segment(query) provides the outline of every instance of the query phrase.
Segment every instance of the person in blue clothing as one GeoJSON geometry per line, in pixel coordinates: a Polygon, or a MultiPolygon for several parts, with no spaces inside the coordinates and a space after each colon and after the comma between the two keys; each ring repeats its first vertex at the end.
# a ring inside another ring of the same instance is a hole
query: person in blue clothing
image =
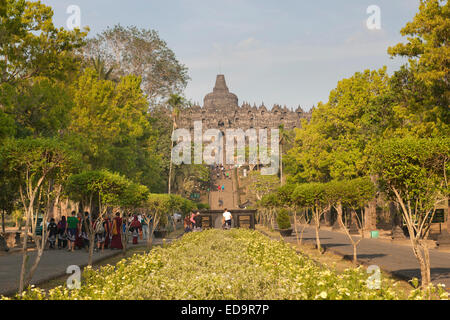
{"type": "Polygon", "coordinates": [[[221,190],[222,188],[222,192],[224,192],[225,186],[223,184],[221,190]]]}

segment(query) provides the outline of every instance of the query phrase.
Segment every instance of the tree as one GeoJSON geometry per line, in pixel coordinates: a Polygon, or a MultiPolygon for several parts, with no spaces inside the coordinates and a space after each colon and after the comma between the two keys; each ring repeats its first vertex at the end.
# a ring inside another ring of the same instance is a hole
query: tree
{"type": "MultiPolygon", "coordinates": [[[[110,172],[107,170],[100,170],[96,171],[86,171],[69,177],[66,187],[66,192],[72,200],[79,201],[82,207],[88,207],[89,219],[89,225],[86,220],[82,223],[86,223],[85,228],[89,237],[89,250],[88,265],[92,265],[92,259],[95,242],[95,231],[93,227],[96,223],[101,223],[107,212],[108,208],[119,207],[126,210],[139,207],[145,200],[149,193],[147,187],[134,183],[123,176],[119,174],[110,172]]],[[[124,251],[126,250],[127,238],[127,233],[124,234],[124,251]]]]}
{"type": "Polygon", "coordinates": [[[156,31],[152,30],[139,29],[133,26],[127,27],[117,25],[112,28],[108,28],[94,38],[89,40],[87,44],[83,49],[83,53],[86,59],[101,57],[105,64],[105,69],[113,68],[111,74],[112,78],[119,78],[123,76],[132,74],[142,78],[142,89],[150,100],[152,102],[158,102],[173,93],[180,93],[186,86],[188,79],[187,70],[185,66],[179,63],[173,51],[168,48],[166,43],[161,39],[156,31]]]}
{"type": "Polygon", "coordinates": [[[328,202],[330,207],[334,206],[337,212],[337,220],[349,239],[353,247],[353,262],[357,264],[357,247],[364,237],[364,231],[365,207],[368,202],[374,198],[375,194],[375,186],[369,177],[364,177],[351,180],[333,181],[326,184],[325,191],[325,197],[328,202]],[[343,207],[351,208],[351,218],[356,219],[356,223],[361,234],[361,238],[359,240],[355,240],[350,233],[348,226],[347,227],[343,220],[343,207]],[[361,211],[360,215],[356,214],[359,208],[361,211]]]}
{"type": "Polygon", "coordinates": [[[296,130],[296,136],[294,147],[288,152],[285,170],[292,176],[291,181],[296,183],[311,182],[326,182],[336,179],[351,179],[367,175],[368,169],[367,158],[365,154],[365,148],[373,140],[380,139],[387,128],[391,126],[393,112],[391,105],[392,100],[386,68],[375,71],[358,72],[348,79],[339,80],[336,88],[330,92],[328,103],[320,103],[313,111],[309,124],[305,119],[302,123],[302,128],[296,130]]]}
{"type": "Polygon", "coordinates": [[[448,184],[450,149],[450,140],[446,138],[426,138],[418,139],[414,137],[405,137],[385,140],[371,148],[372,171],[379,176],[379,186],[385,191],[389,198],[396,202],[400,207],[403,219],[407,227],[413,251],[420,264],[422,282],[422,286],[425,290],[431,284],[429,250],[426,242],[434,215],[436,205],[447,199],[449,193],[448,184]]]}
{"type": "Polygon", "coordinates": [[[409,58],[409,65],[403,67],[395,73],[392,82],[392,87],[395,94],[395,106],[396,116],[400,119],[398,129],[400,135],[407,130],[418,136],[440,135],[445,136],[449,134],[450,112],[448,107],[450,103],[450,49],[448,41],[450,34],[450,5],[448,1],[436,0],[421,0],[419,10],[414,19],[401,30],[401,34],[408,37],[406,43],[400,43],[388,49],[388,53],[393,57],[399,56],[409,58]]]}
{"type": "Polygon", "coordinates": [[[20,140],[8,140],[1,149],[1,169],[9,173],[7,174],[16,178],[19,183],[19,187],[20,199],[25,212],[25,224],[23,248],[23,255],[19,287],[19,293],[23,290],[31,280],[36,269],[39,263],[44,250],[48,235],[45,226],[47,219],[49,210],[49,206],[53,199],[59,200],[61,192],[61,186],[69,174],[79,168],[80,160],[69,150],[68,146],[55,139],[35,139],[28,138],[20,140]],[[37,256],[31,268],[27,271],[28,254],[27,249],[29,232],[37,247],[37,256]],[[37,231],[37,224],[40,212],[42,212],[42,235],[38,236],[37,231]],[[46,207],[42,211],[41,200],[47,198],[46,207]]]}
{"type": "Polygon", "coordinates": [[[70,31],[55,27],[52,20],[53,14],[51,7],[45,5],[40,2],[20,0],[7,0],[0,16],[0,58],[0,87],[4,84],[16,85],[21,81],[41,76],[58,79],[62,79],[68,75],[70,70],[76,71],[79,61],[75,58],[74,51],[84,45],[84,38],[88,34],[77,29],[70,31]]]}
{"type": "Polygon", "coordinates": [[[313,214],[313,218],[315,225],[316,239],[316,243],[319,253],[322,253],[319,230],[320,230],[320,222],[323,215],[330,208],[328,203],[326,200],[326,191],[324,183],[308,183],[304,184],[299,184],[296,188],[293,193],[293,202],[299,207],[307,208],[312,210],[313,214]]]}
{"type": "MultiPolygon", "coordinates": [[[[173,138],[174,132],[177,126],[176,122],[178,117],[179,117],[180,112],[180,108],[181,108],[184,102],[183,98],[181,96],[174,94],[172,94],[168,100],[167,103],[171,109],[172,115],[172,133],[171,135],[173,138]]],[[[171,155],[169,167],[168,189],[168,194],[171,194],[171,188],[172,172],[173,164],[172,151],[174,147],[174,142],[172,137],[171,142],[171,155]]]]}
{"type": "Polygon", "coordinates": [[[150,194],[148,198],[145,203],[146,208],[151,212],[151,216],[146,216],[147,224],[152,226],[151,231],[148,238],[147,244],[150,248],[152,244],[154,231],[159,227],[160,223],[165,223],[169,214],[174,208],[174,203],[172,199],[171,195],[165,194],[150,194]]]}
{"type": "Polygon", "coordinates": [[[261,172],[252,171],[249,176],[251,182],[248,189],[253,191],[257,199],[257,200],[261,200],[263,196],[275,191],[276,191],[279,186],[279,181],[277,177],[273,175],[261,175],[261,172]]]}
{"type": "Polygon", "coordinates": [[[71,113],[72,121],[64,137],[68,141],[82,154],[85,160],[93,170],[107,168],[114,172],[118,172],[137,182],[147,186],[151,189],[158,191],[162,180],[161,158],[154,152],[157,142],[157,133],[152,128],[147,115],[147,107],[148,103],[140,88],[141,79],[134,76],[123,76],[118,83],[107,80],[99,80],[96,72],[88,67],[80,76],[74,86],[74,106],[71,113]]]}

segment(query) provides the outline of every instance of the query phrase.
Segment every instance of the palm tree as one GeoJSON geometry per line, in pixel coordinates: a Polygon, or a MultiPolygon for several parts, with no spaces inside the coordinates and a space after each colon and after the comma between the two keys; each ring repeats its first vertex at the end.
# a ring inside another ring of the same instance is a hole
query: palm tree
{"type": "MultiPolygon", "coordinates": [[[[172,137],[175,130],[177,126],[176,122],[179,116],[180,112],[181,109],[184,103],[184,98],[177,94],[172,94],[168,100],[167,103],[171,110],[172,114],[172,118],[173,124],[171,137],[172,137]]],[[[171,146],[170,152],[171,152],[169,168],[168,189],[168,194],[171,194],[171,184],[173,167],[172,158],[172,151],[174,146],[174,142],[171,138],[171,146]]]]}

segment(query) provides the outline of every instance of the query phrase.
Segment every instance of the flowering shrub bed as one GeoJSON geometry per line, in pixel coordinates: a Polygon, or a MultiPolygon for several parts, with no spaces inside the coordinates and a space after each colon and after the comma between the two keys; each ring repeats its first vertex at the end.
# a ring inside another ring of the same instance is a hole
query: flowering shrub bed
{"type": "MultiPolygon", "coordinates": [[[[369,289],[366,283],[368,276],[363,268],[349,269],[340,274],[317,265],[307,257],[298,254],[287,244],[272,240],[255,231],[241,230],[224,231],[220,230],[211,230],[187,235],[165,248],[155,248],[149,254],[137,255],[121,261],[115,266],[105,266],[97,270],[87,269],[83,272],[82,287],[78,290],[69,290],[63,286],[52,289],[47,292],[36,288],[30,289],[21,296],[22,299],[108,299],[216,300],[227,299],[233,300],[324,299],[405,299],[392,281],[383,280],[379,290],[369,289]]],[[[421,290],[412,290],[409,298],[422,298],[421,290]]],[[[445,294],[441,291],[441,297],[445,299],[445,294]]]]}

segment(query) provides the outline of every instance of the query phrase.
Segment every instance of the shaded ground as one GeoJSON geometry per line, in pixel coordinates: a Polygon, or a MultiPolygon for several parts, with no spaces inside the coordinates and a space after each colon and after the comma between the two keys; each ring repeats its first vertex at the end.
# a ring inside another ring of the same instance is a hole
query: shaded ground
{"type": "MultiPolygon", "coordinates": [[[[405,245],[401,245],[384,240],[376,239],[362,239],[357,249],[358,257],[358,262],[366,266],[373,265],[377,265],[383,270],[393,275],[406,280],[410,280],[414,277],[420,278],[420,269],[419,264],[410,247],[405,245]]],[[[352,259],[353,253],[353,248],[348,237],[344,234],[339,232],[324,230],[320,230],[321,244],[327,251],[331,251],[348,259],[352,259]]],[[[442,252],[435,249],[430,249],[431,275],[433,283],[437,284],[440,283],[445,284],[447,288],[450,288],[450,252],[442,252]]],[[[310,245],[315,244],[315,228],[307,227],[304,232],[303,237],[304,243],[310,245]]],[[[284,238],[289,242],[296,242],[296,237],[294,233],[292,237],[284,238]]]]}
{"type": "MultiPolygon", "coordinates": [[[[69,277],[66,273],[67,268],[72,265],[76,265],[82,268],[86,266],[88,261],[88,253],[84,250],[77,250],[73,252],[68,252],[65,250],[46,250],[43,255],[34,276],[32,280],[32,285],[38,285],[62,277],[69,277]]],[[[0,295],[7,295],[14,294],[18,288],[22,258],[22,253],[13,253],[6,255],[0,256],[0,295]]],[[[116,261],[122,259],[122,250],[113,250],[107,249],[103,252],[94,253],[93,260],[94,265],[106,260],[116,261]]],[[[133,250],[145,248],[145,242],[140,240],[140,245],[134,246],[129,243],[129,249],[133,250]]],[[[153,245],[162,245],[163,239],[154,239],[153,245]]],[[[30,261],[34,261],[37,252],[29,252],[30,261]]],[[[173,239],[167,239],[168,244],[173,239]]]]}

